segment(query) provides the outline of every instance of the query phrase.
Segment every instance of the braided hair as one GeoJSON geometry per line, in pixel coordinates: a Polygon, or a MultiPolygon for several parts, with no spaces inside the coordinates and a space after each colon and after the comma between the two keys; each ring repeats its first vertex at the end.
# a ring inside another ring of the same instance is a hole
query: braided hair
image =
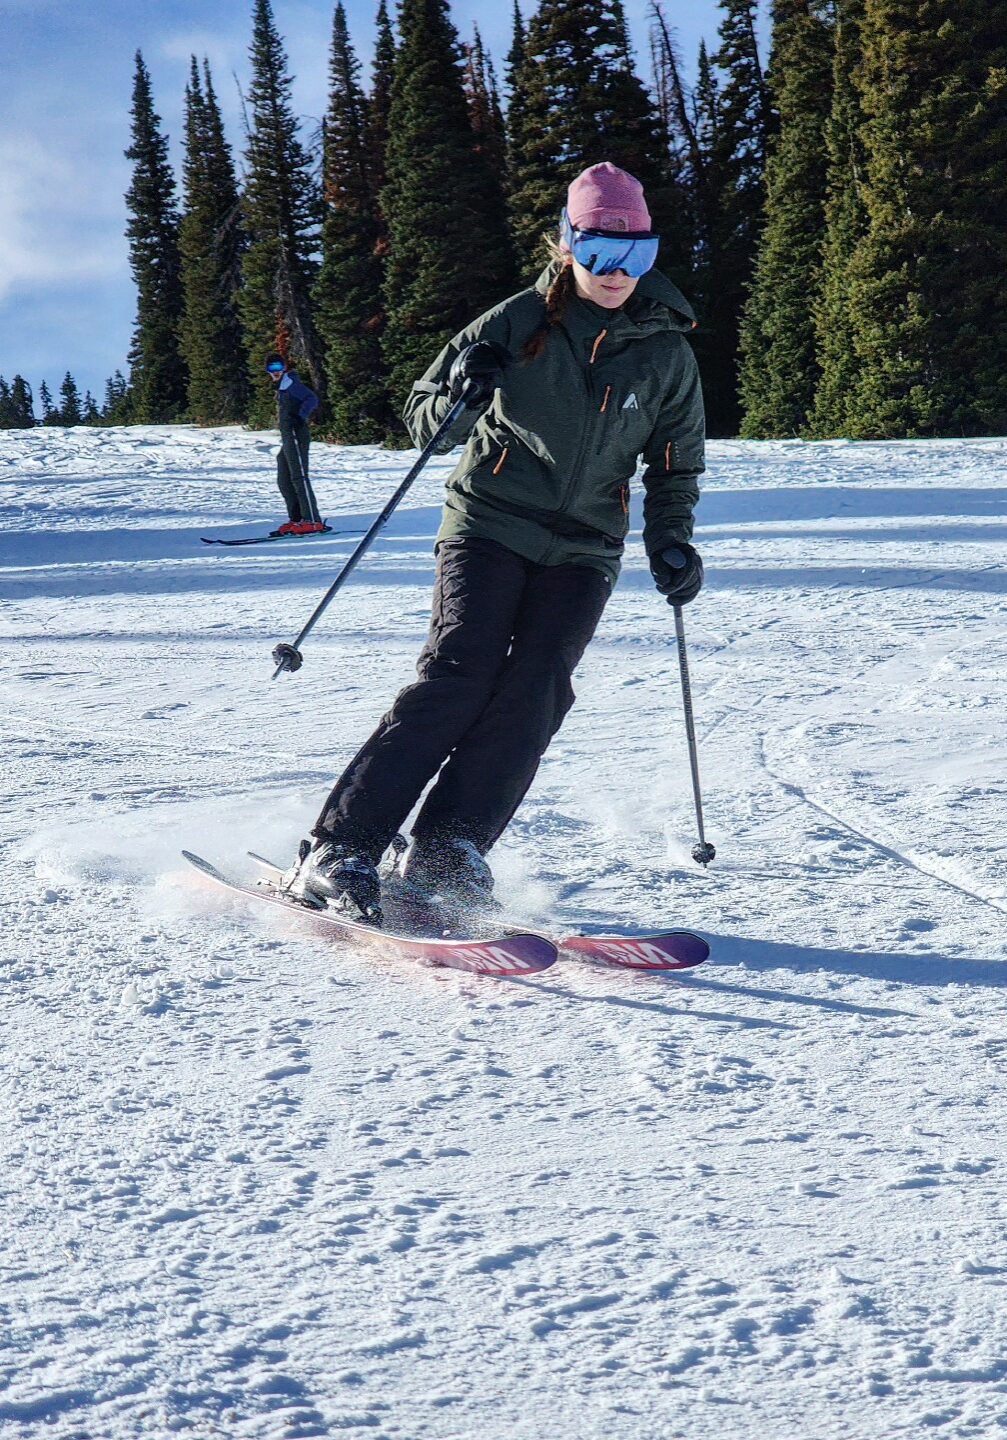
{"type": "Polygon", "coordinates": [[[543,352],[551,330],[561,322],[566,306],[575,292],[575,283],[571,258],[568,252],[562,249],[554,237],[547,235],[546,240],[551,259],[560,264],[560,269],[550,285],[545,298],[545,317],[523,346],[522,356],[526,363],[536,358],[543,352]]]}

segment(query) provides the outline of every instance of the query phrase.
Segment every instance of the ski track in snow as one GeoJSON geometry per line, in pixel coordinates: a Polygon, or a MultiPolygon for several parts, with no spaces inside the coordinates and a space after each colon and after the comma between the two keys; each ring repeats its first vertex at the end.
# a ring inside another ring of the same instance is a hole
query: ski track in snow
{"type": "MultiPolygon", "coordinates": [[[[1004,1250],[1007,669],[1007,442],[713,444],[697,526],[710,583],[686,615],[708,823],[719,857],[706,874],[689,861],[694,822],[671,615],[653,593],[639,541],[576,681],[579,700],[494,862],[504,897],[540,926],[623,930],[686,923],[711,937],[714,961],[690,977],[639,976],[564,962],[532,980],[489,981],[332,946],[199,884],[178,856],[184,845],[249,876],[248,847],[285,861],[338,772],[411,670],[425,630],[444,458],[436,462],[306,645],[304,670],[271,683],[271,645],[295,634],[354,542],[349,535],[234,552],[200,546],[199,535],[255,534],[275,523],[274,434],[157,427],[0,434],[0,614],[4,643],[2,761],[0,1436],[61,1440],[348,1435],[393,1440],[602,1440],[985,1437],[1007,1432],[1007,1261],[1004,1250]]],[[[407,455],[315,446],[315,479],[323,510],[338,529],[363,529],[399,480],[407,455]]]]}

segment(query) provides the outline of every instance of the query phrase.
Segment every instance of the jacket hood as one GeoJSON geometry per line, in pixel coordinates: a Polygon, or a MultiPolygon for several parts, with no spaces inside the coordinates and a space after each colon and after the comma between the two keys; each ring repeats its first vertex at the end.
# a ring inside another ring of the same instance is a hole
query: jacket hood
{"type": "MultiPolygon", "coordinates": [[[[641,276],[633,295],[621,310],[629,319],[644,328],[656,328],[653,321],[658,321],[660,328],[668,328],[688,333],[696,328],[697,322],[693,309],[679,289],[660,271],[653,269],[641,276]]],[[[560,262],[552,262],[539,274],[534,289],[544,296],[560,271],[560,262]]],[[[611,314],[587,301],[580,301],[602,315],[611,314]]]]}

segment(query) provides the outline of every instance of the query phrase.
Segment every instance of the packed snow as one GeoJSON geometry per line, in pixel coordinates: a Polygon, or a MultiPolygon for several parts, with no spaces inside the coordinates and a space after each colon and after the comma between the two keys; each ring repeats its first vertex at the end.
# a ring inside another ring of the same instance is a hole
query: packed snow
{"type": "Polygon", "coordinates": [[[240,550],[202,546],[200,537],[260,534],[280,520],[271,434],[173,427],[0,433],[3,664],[2,1207],[0,1214],[0,1434],[68,1440],[354,1435],[379,1440],[655,1440],[992,1436],[1007,1431],[1007,1259],[1004,1248],[1007,901],[1007,442],[711,444],[697,531],[709,582],[686,616],[709,835],[719,854],[707,873],[689,859],[695,828],[671,611],[653,591],[635,524],[626,571],[576,679],[579,700],[493,861],[506,904],[546,933],[692,926],[711,940],[712,961],[687,977],[639,975],[564,961],[534,979],[482,979],[324,942],[275,911],[210,889],[179,857],[184,846],[247,878],[249,848],[286,862],[341,768],[410,673],[426,628],[440,490],[452,461],[437,460],[305,646],[305,668],[272,682],[271,646],[294,635],[411,460],[405,453],[314,446],[314,482],[334,535],[240,550]]]}

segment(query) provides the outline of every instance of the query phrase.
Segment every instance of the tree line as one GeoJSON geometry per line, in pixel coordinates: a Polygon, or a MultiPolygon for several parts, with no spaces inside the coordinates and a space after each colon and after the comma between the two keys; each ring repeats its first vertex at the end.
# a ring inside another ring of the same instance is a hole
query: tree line
{"type": "Polygon", "coordinates": [[[693,301],[700,321],[694,335],[712,435],[867,438],[1005,432],[1007,416],[1007,0],[774,0],[768,65],[759,57],[755,0],[722,0],[716,46],[701,46],[690,86],[675,39],[670,0],[651,0],[651,83],[637,73],[623,0],[540,0],[527,20],[514,0],[513,38],[501,81],[477,31],[462,45],[445,0],[400,0],[396,26],[379,0],[373,68],[365,86],[341,2],[333,10],[327,109],[317,134],[307,136],[292,105],[293,80],[269,0],[255,0],[240,170],[228,141],[208,64],[192,59],[186,92],[180,197],[143,57],[137,52],[133,89],[128,238],[138,298],[128,380],[112,397],[119,421],[272,424],[274,398],[261,366],[266,351],[282,350],[323,397],[322,431],[344,444],[402,439],[398,413],[410,385],[455,331],[537,274],[569,180],[585,166],[607,158],[642,179],[662,242],[659,264],[693,301]]]}
{"type": "MultiPolygon", "coordinates": [[[[59,405],[55,404],[47,383],[43,380],[40,386],[38,398],[42,424],[52,426],[102,425],[106,426],[128,423],[131,409],[128,382],[118,369],[106,382],[103,404],[99,406],[88,389],[82,397],[76,379],[67,371],[59,388],[59,405]]],[[[33,428],[38,422],[32,388],[22,375],[16,373],[10,383],[0,374],[0,429],[33,428]]]]}

